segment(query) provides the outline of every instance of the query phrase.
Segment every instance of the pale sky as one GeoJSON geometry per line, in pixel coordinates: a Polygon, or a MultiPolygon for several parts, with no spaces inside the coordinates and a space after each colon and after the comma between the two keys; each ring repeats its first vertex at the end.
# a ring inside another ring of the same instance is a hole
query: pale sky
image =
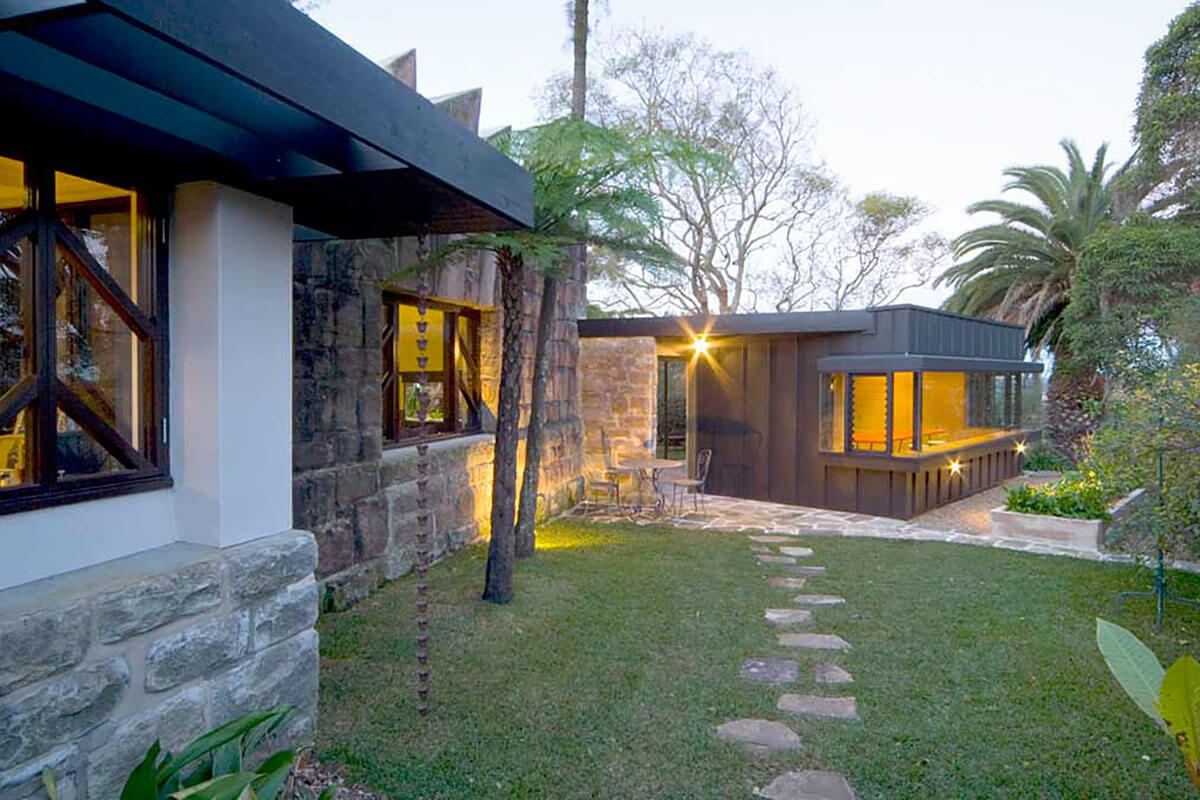
{"type": "MultiPolygon", "coordinates": [[[[1130,153],[1129,133],[1145,48],[1165,33],[1168,22],[1188,5],[1181,0],[1052,0],[1048,2],[987,2],[979,0],[838,1],[754,0],[609,0],[596,36],[620,26],[645,24],[675,32],[694,32],[723,49],[744,49],[797,86],[816,125],[816,154],[857,193],[880,189],[917,196],[936,210],[929,226],[951,238],[971,224],[962,210],[971,202],[999,194],[1003,168],[1014,164],[1061,163],[1058,140],[1073,136],[1089,158],[1101,142],[1109,142],[1111,161],[1122,163],[1130,153]]],[[[395,0],[325,0],[311,16],[374,61],[417,47],[419,91],[428,96],[483,86],[483,126],[527,125],[537,120],[533,92],[548,75],[571,68],[567,24],[562,0],[399,2],[395,0]]],[[[936,303],[938,296],[925,289],[904,298],[915,302],[936,303]]]]}

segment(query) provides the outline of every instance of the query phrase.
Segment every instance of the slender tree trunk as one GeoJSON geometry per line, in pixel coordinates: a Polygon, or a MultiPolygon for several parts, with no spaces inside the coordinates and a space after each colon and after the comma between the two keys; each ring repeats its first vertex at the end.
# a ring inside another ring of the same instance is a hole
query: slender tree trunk
{"type": "MultiPolygon", "coordinates": [[[[516,555],[521,558],[533,555],[536,549],[536,537],[535,526],[545,423],[545,401],[548,366],[548,343],[553,331],[553,315],[557,297],[558,279],[554,274],[547,274],[544,279],[535,346],[530,419],[526,439],[526,454],[516,531],[516,555]]],[[[574,66],[572,88],[571,115],[579,119],[584,118],[586,99],[586,69],[589,10],[588,0],[574,0],[573,19],[574,66]]],[[[577,271],[584,257],[584,248],[579,246],[570,248],[569,259],[577,271]]]]}
{"type": "Polygon", "coordinates": [[[504,249],[496,258],[500,272],[503,313],[502,356],[496,432],[495,437],[490,539],[483,599],[500,605],[513,600],[515,555],[514,515],[522,374],[522,302],[524,290],[525,266],[523,258],[504,249]]]}
{"type": "Polygon", "coordinates": [[[526,458],[520,500],[516,537],[516,556],[526,557],[534,554],[536,546],[535,528],[540,469],[544,438],[546,385],[549,362],[547,351],[548,343],[553,331],[553,320],[557,294],[557,280],[548,275],[544,281],[537,328],[532,386],[531,413],[526,440],[526,458]]]}

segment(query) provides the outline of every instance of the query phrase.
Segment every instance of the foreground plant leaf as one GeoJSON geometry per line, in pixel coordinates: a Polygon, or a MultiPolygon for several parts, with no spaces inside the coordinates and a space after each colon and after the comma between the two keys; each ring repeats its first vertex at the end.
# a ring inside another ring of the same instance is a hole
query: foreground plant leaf
{"type": "Polygon", "coordinates": [[[1129,631],[1118,625],[1097,618],[1097,644],[1113,675],[1134,703],[1162,727],[1163,721],[1158,705],[1164,677],[1164,670],[1153,652],[1129,631]]]}
{"type": "Polygon", "coordinates": [[[1200,788],[1200,740],[1197,735],[1200,716],[1200,663],[1190,656],[1182,656],[1166,671],[1162,684],[1158,708],[1167,728],[1181,750],[1191,779],[1194,785],[1200,788]]]}

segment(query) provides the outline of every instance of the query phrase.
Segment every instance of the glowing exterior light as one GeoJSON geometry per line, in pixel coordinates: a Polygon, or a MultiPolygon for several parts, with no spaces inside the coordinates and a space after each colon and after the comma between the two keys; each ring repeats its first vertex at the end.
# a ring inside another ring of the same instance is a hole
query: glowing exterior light
{"type": "Polygon", "coordinates": [[[698,335],[694,337],[692,347],[697,354],[703,354],[707,352],[710,344],[706,336],[702,335],[698,335]]]}
{"type": "Polygon", "coordinates": [[[962,465],[960,461],[956,459],[949,462],[949,467],[952,474],[960,474],[962,469],[962,465]]]}
{"type": "Polygon", "coordinates": [[[1027,447],[1026,443],[1022,441],[1015,444],[1015,450],[1018,455],[1023,455],[1026,451],[1027,447]]]}

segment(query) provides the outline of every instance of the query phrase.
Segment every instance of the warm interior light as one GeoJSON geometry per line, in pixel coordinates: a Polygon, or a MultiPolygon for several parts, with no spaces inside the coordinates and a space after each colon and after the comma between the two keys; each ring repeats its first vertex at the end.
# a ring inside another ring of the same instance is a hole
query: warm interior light
{"type": "Polygon", "coordinates": [[[700,335],[694,337],[692,348],[699,354],[703,354],[707,352],[709,347],[709,342],[706,336],[700,335]]]}
{"type": "Polygon", "coordinates": [[[1026,451],[1027,447],[1026,443],[1022,441],[1015,444],[1016,453],[1019,455],[1023,455],[1026,451]]]}
{"type": "Polygon", "coordinates": [[[960,474],[962,467],[961,462],[956,459],[949,462],[949,467],[952,474],[960,474]]]}

